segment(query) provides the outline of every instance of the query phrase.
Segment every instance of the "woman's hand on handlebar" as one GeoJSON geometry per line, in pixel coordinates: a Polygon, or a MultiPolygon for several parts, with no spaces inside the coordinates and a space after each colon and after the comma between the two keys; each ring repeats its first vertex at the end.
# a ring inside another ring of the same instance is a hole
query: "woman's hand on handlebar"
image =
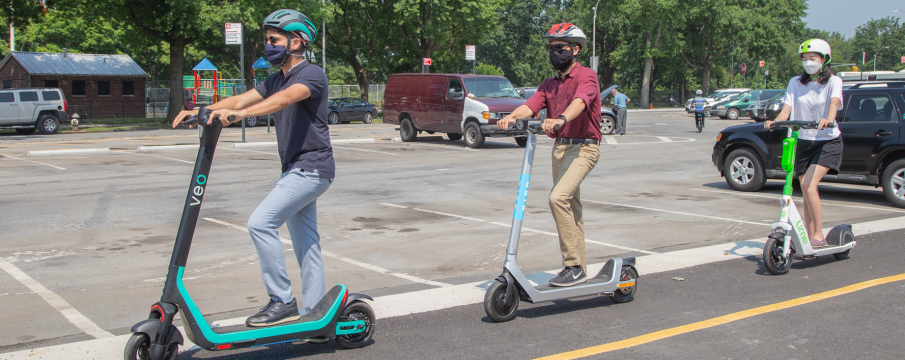
{"type": "Polygon", "coordinates": [[[499,130],[505,130],[509,129],[510,125],[514,123],[516,119],[510,115],[506,115],[501,119],[497,121],[496,125],[497,125],[499,130]]]}
{"type": "Polygon", "coordinates": [[[552,119],[548,118],[544,120],[542,127],[545,132],[550,133],[554,133],[558,129],[565,125],[565,121],[561,119],[552,119]]]}
{"type": "Polygon", "coordinates": [[[830,124],[834,122],[834,120],[825,119],[825,118],[819,120],[817,128],[818,130],[826,128],[828,124],[830,124]]]}
{"type": "Polygon", "coordinates": [[[774,122],[774,121],[769,120],[764,122],[764,128],[769,130],[773,130],[772,129],[771,127],[774,122]]]}
{"type": "MultiPolygon", "coordinates": [[[[194,110],[184,110],[177,114],[173,121],[172,126],[174,128],[181,124],[183,122],[187,120],[192,116],[196,116],[198,114],[198,110],[196,109],[194,110]]],[[[190,124],[189,127],[191,128],[195,126],[195,124],[190,124]]]]}
{"type": "Polygon", "coordinates": [[[209,117],[207,124],[211,124],[214,119],[218,117],[223,126],[229,126],[231,122],[230,120],[243,119],[246,117],[246,111],[242,110],[221,109],[213,111],[209,117]]]}

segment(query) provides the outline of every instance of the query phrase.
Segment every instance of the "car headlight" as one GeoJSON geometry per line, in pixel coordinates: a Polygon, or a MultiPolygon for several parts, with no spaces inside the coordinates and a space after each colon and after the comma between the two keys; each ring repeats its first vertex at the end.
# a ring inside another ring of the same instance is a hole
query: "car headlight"
{"type": "Polygon", "coordinates": [[[502,117],[500,117],[498,112],[491,112],[483,111],[482,114],[484,119],[499,119],[502,117]]]}
{"type": "Polygon", "coordinates": [[[715,108],[718,109],[724,109],[727,108],[723,105],[719,105],[715,108]]]}
{"type": "Polygon", "coordinates": [[[722,133],[719,133],[717,137],[717,140],[715,141],[720,141],[722,136],[722,133]]]}

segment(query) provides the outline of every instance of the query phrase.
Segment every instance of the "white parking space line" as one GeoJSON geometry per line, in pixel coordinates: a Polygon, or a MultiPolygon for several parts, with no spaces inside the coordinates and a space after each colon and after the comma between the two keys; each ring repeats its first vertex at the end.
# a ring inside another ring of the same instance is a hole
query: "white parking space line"
{"type": "Polygon", "coordinates": [[[667,137],[657,136],[657,138],[661,140],[663,142],[673,142],[673,140],[667,137]]]}
{"type": "Polygon", "coordinates": [[[148,156],[166,159],[180,162],[188,164],[194,164],[194,162],[162,156],[145,153],[129,151],[130,152],[117,152],[115,153],[122,154],[130,154],[137,155],[148,156]]]}
{"type": "Polygon", "coordinates": [[[12,159],[28,162],[34,163],[51,167],[57,169],[62,170],[66,170],[65,168],[45,163],[31,160],[23,159],[20,158],[7,155],[2,155],[2,157],[12,159]]]}
{"type": "Polygon", "coordinates": [[[617,145],[618,143],[613,135],[604,135],[603,137],[607,145],[617,145]]]}
{"type": "MultiPolygon", "coordinates": [[[[417,211],[429,213],[479,222],[511,228],[511,224],[507,224],[486,220],[442,212],[399,205],[386,203],[382,203],[382,205],[405,209],[409,209],[417,211]]],[[[594,240],[589,239],[585,239],[586,242],[609,247],[616,248],[628,251],[645,253],[646,254],[655,254],[655,252],[618,245],[594,240]]],[[[550,232],[524,227],[520,229],[524,231],[553,236],[558,236],[557,233],[550,232]]]]}
{"type": "Polygon", "coordinates": [[[332,148],[334,148],[346,150],[350,150],[368,152],[379,153],[383,154],[394,155],[394,156],[398,155],[397,153],[393,153],[382,151],[373,150],[344,147],[336,146],[332,146],[332,148]]]}
{"type": "MultiPolygon", "coordinates": [[[[689,188],[689,190],[719,193],[742,196],[765,198],[780,200],[781,195],[767,195],[755,194],[744,192],[739,192],[719,190],[701,189],[689,188]]],[[[820,204],[825,205],[855,208],[872,210],[894,212],[901,213],[905,213],[905,210],[901,210],[882,207],[869,207],[835,203],[822,199],[820,204]]],[[[798,198],[793,198],[794,201],[800,203],[802,200],[798,198]]]]}
{"type": "MultiPolygon", "coordinates": [[[[482,303],[488,286],[493,279],[483,281],[376,297],[371,305],[379,317],[384,319],[482,303]]],[[[642,256],[637,257],[637,265],[640,275],[647,275],[736,259],[759,256],[763,250],[764,238],[754,239],[642,256]]],[[[32,359],[39,355],[41,359],[72,359],[74,354],[82,354],[82,350],[94,359],[122,359],[123,345],[132,334],[128,334],[110,338],[85,341],[24,350],[2,354],[4,359],[32,359]]],[[[905,223],[905,216],[889,219],[857,224],[853,224],[853,230],[857,236],[902,228],[905,223]]],[[[556,270],[531,274],[526,274],[529,279],[541,280],[552,277],[556,270]]],[[[244,317],[213,322],[213,326],[227,326],[231,324],[240,324],[245,321],[244,317]]],[[[597,273],[605,263],[588,264],[588,273],[597,273]]],[[[187,342],[180,352],[189,351],[195,348],[187,342]]],[[[409,208],[401,205],[383,204],[399,208],[409,208]]],[[[185,333],[184,329],[180,327],[180,332],[185,333]]]]}
{"type": "MultiPolygon", "coordinates": [[[[354,265],[377,272],[388,275],[400,278],[417,283],[419,283],[441,287],[451,286],[450,284],[424,279],[413,276],[407,274],[394,272],[390,270],[362,262],[323,250],[321,250],[322,255],[336,259],[354,265]]],[[[246,227],[211,218],[203,218],[205,220],[232,228],[241,231],[248,232],[246,227]]],[[[281,237],[280,240],[286,244],[292,245],[292,241],[281,237]]]]}
{"type": "Polygon", "coordinates": [[[246,152],[250,152],[263,154],[274,155],[279,156],[279,153],[268,152],[262,151],[243,149],[227,148],[223,148],[226,150],[237,151],[246,152]]]}
{"type": "Polygon", "coordinates": [[[85,333],[96,338],[104,338],[113,337],[114,335],[102,329],[78,311],[62,298],[45,287],[23,272],[11,263],[4,260],[0,260],[0,268],[6,272],[18,281],[40,296],[54,308],[62,314],[71,323],[85,333]]]}
{"type": "Polygon", "coordinates": [[[712,216],[690,213],[669,210],[652,208],[639,206],[607,202],[598,201],[585,199],[582,199],[583,202],[587,202],[607,205],[618,206],[641,209],[646,210],[653,211],[670,213],[689,216],[713,219],[718,220],[765,226],[771,226],[771,224],[761,223],[727,218],[712,216]]]}

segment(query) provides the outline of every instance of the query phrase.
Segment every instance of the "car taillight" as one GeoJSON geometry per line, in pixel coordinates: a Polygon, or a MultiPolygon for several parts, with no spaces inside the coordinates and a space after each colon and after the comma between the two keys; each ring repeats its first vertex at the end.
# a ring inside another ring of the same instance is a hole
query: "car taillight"
{"type": "Polygon", "coordinates": [[[68,112],[68,101],[64,99],[64,111],[68,112]]]}

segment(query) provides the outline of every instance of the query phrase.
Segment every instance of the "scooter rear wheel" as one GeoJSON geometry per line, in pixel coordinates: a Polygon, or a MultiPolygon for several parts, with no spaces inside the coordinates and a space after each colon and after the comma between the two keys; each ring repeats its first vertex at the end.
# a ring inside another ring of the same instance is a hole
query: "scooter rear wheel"
{"type": "MultiPolygon", "coordinates": [[[[634,286],[616,289],[610,297],[615,303],[624,303],[632,301],[637,287],[637,279],[634,286]]],[[[621,271],[620,282],[635,279],[639,277],[636,271],[630,266],[623,266],[621,271]]]]}
{"type": "Polygon", "coordinates": [[[376,317],[371,307],[362,301],[354,301],[343,309],[342,321],[350,321],[361,320],[365,322],[366,326],[363,332],[354,334],[337,336],[335,339],[338,344],[347,349],[358,348],[366,345],[373,336],[376,317]]]}
{"type": "MultiPolygon", "coordinates": [[[[150,340],[148,335],[143,333],[134,333],[127,342],[124,352],[124,360],[152,360],[149,353],[150,345],[150,340]]],[[[178,343],[172,343],[169,347],[162,360],[175,360],[178,354],[178,343]]]]}
{"type": "Polygon", "coordinates": [[[516,313],[520,300],[519,290],[514,289],[513,296],[508,305],[504,303],[507,285],[499,281],[492,281],[485,294],[484,305],[485,312],[494,322],[506,322],[515,318],[516,313]]]}
{"type": "Polygon", "coordinates": [[[770,237],[765,244],[763,255],[763,261],[765,266],[769,272],[775,275],[782,275],[787,273],[791,267],[792,263],[792,259],[791,252],[789,257],[785,258],[782,257],[783,250],[781,242],[774,238],[770,237]]]}

